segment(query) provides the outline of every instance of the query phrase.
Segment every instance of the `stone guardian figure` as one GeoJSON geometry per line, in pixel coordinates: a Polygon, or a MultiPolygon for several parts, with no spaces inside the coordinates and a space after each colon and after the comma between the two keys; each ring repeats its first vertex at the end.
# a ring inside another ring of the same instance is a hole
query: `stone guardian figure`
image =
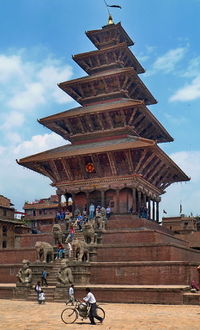
{"type": "Polygon", "coordinates": [[[73,281],[73,277],[71,269],[69,266],[69,260],[67,259],[63,259],[61,262],[61,266],[57,276],[57,282],[56,286],[65,286],[69,284],[72,284],[74,280],[73,281]]]}
{"type": "Polygon", "coordinates": [[[24,259],[22,262],[23,265],[18,272],[16,276],[18,280],[18,282],[26,286],[30,286],[32,281],[32,271],[30,267],[30,263],[29,261],[24,259]]]}

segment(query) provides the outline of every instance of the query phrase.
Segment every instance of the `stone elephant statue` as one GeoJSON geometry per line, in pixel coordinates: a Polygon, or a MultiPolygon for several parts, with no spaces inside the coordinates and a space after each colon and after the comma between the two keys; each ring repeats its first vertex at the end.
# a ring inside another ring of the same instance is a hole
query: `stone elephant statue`
{"type": "Polygon", "coordinates": [[[51,263],[53,261],[54,257],[54,253],[53,246],[46,242],[38,241],[37,241],[35,245],[36,253],[36,260],[37,262],[41,262],[46,263],[50,259],[51,263]]]}
{"type": "Polygon", "coordinates": [[[60,244],[62,244],[64,241],[64,236],[61,226],[58,224],[54,224],[52,228],[53,237],[54,239],[54,243],[55,245],[60,244]]]}
{"type": "Polygon", "coordinates": [[[74,256],[75,260],[79,261],[80,262],[89,262],[89,251],[88,246],[86,242],[78,239],[74,239],[72,243],[72,247],[74,252],[74,256]]]}
{"type": "Polygon", "coordinates": [[[95,232],[93,224],[89,222],[88,222],[84,225],[83,229],[83,233],[84,239],[87,244],[95,244],[97,240],[97,234],[95,232]]]}

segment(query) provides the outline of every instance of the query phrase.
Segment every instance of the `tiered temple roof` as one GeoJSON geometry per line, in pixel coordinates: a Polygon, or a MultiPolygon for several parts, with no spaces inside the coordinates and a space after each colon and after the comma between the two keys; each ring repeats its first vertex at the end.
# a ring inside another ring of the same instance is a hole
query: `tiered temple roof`
{"type": "Polygon", "coordinates": [[[147,196],[154,194],[158,200],[159,195],[163,193],[168,186],[175,182],[190,180],[177,165],[156,145],[160,142],[169,142],[174,140],[145,105],[158,103],[138,76],[145,71],[129,48],[133,43],[120,24],[108,24],[101,29],[85,32],[88,37],[98,49],[98,50],[72,56],[74,60],[87,72],[88,76],[62,82],[58,86],[78,102],[82,106],[40,119],[39,122],[73,143],[21,159],[18,163],[51,178],[53,185],[65,192],[74,192],[88,190],[101,189],[111,188],[136,187],[145,190],[147,196]],[[92,170],[88,171],[88,165],[92,166],[92,170]]]}

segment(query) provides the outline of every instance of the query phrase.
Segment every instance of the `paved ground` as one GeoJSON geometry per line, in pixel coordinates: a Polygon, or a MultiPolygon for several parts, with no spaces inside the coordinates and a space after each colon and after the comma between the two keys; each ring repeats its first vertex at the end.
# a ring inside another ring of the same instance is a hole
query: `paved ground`
{"type": "Polygon", "coordinates": [[[67,325],[62,322],[60,316],[61,312],[66,306],[62,303],[47,303],[44,305],[39,305],[35,302],[20,301],[14,300],[0,300],[0,329],[5,330],[57,330],[87,330],[95,327],[100,330],[136,330],[164,330],[162,329],[174,330],[178,329],[185,330],[200,330],[200,306],[164,305],[150,305],[128,304],[102,304],[102,306],[106,312],[106,318],[103,324],[99,324],[95,326],[91,326],[87,320],[78,319],[75,324],[67,325]]]}

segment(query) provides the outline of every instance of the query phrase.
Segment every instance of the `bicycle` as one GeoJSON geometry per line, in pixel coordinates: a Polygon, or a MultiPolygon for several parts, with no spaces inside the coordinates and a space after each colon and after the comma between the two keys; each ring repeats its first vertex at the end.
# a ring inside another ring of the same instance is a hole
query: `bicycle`
{"type": "MultiPolygon", "coordinates": [[[[75,306],[65,308],[62,312],[61,315],[61,320],[66,324],[71,324],[75,322],[78,319],[79,315],[82,319],[87,319],[89,315],[90,307],[89,305],[83,302],[76,300],[75,302],[75,306]]],[[[104,321],[105,317],[105,312],[102,307],[101,308],[98,304],[96,310],[97,315],[101,317],[104,321]]]]}

